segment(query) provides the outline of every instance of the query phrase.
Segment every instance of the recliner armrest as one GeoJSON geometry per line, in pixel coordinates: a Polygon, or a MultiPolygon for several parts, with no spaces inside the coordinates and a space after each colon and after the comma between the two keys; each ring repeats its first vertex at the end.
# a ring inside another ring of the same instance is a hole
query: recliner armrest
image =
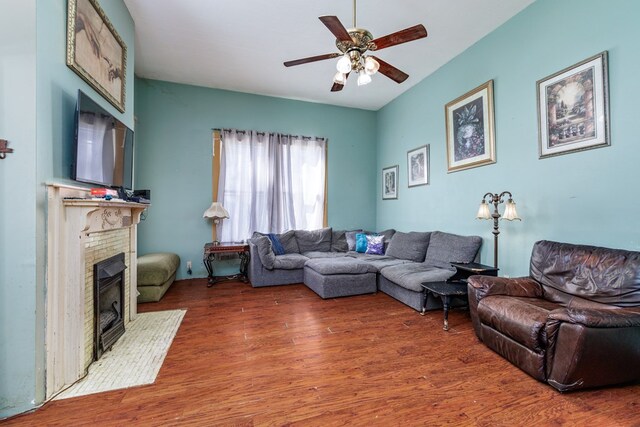
{"type": "Polygon", "coordinates": [[[602,328],[611,328],[640,327],[640,312],[626,309],[587,308],[562,308],[554,310],[549,314],[548,319],[551,320],[561,321],[583,325],[587,327],[602,328]]]}
{"type": "Polygon", "coordinates": [[[507,278],[490,276],[474,275],[469,277],[468,282],[469,290],[474,293],[478,301],[486,296],[495,295],[501,295],[517,297],[543,297],[543,291],[541,285],[536,281],[528,277],[512,278],[507,278]]]}

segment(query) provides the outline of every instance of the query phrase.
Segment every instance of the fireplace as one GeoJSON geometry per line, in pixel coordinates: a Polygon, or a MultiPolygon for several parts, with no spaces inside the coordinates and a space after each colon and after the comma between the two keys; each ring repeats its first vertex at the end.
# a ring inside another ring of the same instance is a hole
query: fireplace
{"type": "Polygon", "coordinates": [[[98,360],[105,351],[109,350],[112,346],[125,332],[124,316],[125,300],[125,253],[120,253],[93,265],[94,298],[94,333],[93,354],[94,360],[98,360]]]}

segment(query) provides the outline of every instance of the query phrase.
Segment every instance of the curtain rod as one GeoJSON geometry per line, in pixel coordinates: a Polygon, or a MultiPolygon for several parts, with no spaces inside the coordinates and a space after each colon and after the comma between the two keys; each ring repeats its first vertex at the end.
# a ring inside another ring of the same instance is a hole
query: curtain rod
{"type": "MultiPolygon", "coordinates": [[[[296,135],[276,132],[256,131],[255,131],[258,135],[275,134],[279,134],[283,136],[293,137],[297,138],[306,139],[321,139],[326,141],[324,142],[328,142],[327,138],[323,137],[314,137],[302,135],[296,135]]],[[[210,130],[220,132],[224,130],[230,131],[234,130],[238,132],[246,133],[251,131],[244,130],[230,129],[213,128],[210,130]]]]}

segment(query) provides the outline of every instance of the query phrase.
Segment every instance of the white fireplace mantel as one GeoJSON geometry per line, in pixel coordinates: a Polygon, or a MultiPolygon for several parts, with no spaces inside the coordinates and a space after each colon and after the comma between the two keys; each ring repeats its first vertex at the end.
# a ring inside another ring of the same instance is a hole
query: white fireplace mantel
{"type": "Polygon", "coordinates": [[[47,286],[46,362],[47,371],[46,392],[48,399],[80,378],[85,374],[84,334],[85,328],[85,244],[89,235],[123,229],[129,229],[128,249],[130,262],[129,269],[129,312],[125,314],[127,322],[134,319],[137,313],[137,270],[136,266],[137,252],[137,225],[140,221],[141,215],[148,205],[117,200],[90,199],[90,189],[60,184],[47,184],[48,206],[47,235],[48,239],[47,286]]]}

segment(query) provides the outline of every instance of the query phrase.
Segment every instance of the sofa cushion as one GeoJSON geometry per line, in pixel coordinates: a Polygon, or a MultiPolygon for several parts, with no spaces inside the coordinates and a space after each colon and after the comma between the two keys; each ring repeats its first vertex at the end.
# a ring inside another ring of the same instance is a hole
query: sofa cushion
{"type": "Polygon", "coordinates": [[[328,227],[323,229],[311,230],[295,230],[295,235],[300,253],[314,251],[331,252],[332,228],[328,227]]]}
{"type": "Polygon", "coordinates": [[[416,262],[420,262],[424,261],[430,239],[431,232],[411,232],[407,233],[401,232],[395,232],[392,237],[386,252],[386,255],[392,256],[396,258],[408,260],[416,262]]]}
{"type": "Polygon", "coordinates": [[[349,249],[346,236],[346,231],[342,230],[332,230],[331,251],[334,252],[347,252],[349,249]]]}
{"type": "Polygon", "coordinates": [[[549,241],[538,241],[533,248],[530,266],[530,276],[540,282],[544,288],[545,298],[566,304],[577,296],[594,302],[622,307],[640,307],[640,252],[584,245],[578,245],[549,241]]]}
{"type": "Polygon", "coordinates": [[[287,254],[275,256],[274,265],[274,269],[280,269],[289,270],[300,269],[304,267],[305,263],[309,258],[301,254],[291,253],[293,254],[287,254]]]}
{"type": "Polygon", "coordinates": [[[305,267],[313,270],[322,275],[347,274],[353,274],[376,273],[377,269],[373,266],[365,262],[351,258],[337,258],[335,259],[312,259],[306,262],[305,267]]]}
{"type": "Polygon", "coordinates": [[[394,258],[386,256],[379,256],[373,257],[368,258],[358,258],[375,267],[379,272],[384,268],[397,265],[411,263],[411,261],[394,258]]]}
{"type": "Polygon", "coordinates": [[[422,282],[429,282],[444,281],[455,274],[455,268],[447,269],[434,267],[419,263],[409,263],[400,265],[386,267],[381,270],[381,275],[390,281],[406,289],[417,292],[423,292],[422,282]]]}
{"type": "Polygon", "coordinates": [[[275,262],[276,256],[272,249],[271,241],[267,236],[263,235],[259,235],[253,238],[252,241],[256,247],[260,260],[264,268],[271,270],[275,267],[275,262]]]}
{"type": "Polygon", "coordinates": [[[482,241],[481,237],[477,236],[462,236],[444,232],[434,231],[431,235],[426,255],[425,263],[436,262],[451,262],[468,263],[473,262],[481,245],[482,241]]]}
{"type": "Polygon", "coordinates": [[[542,299],[496,295],[483,298],[477,305],[477,314],[480,321],[533,351],[540,353],[547,347],[547,338],[545,328],[547,318],[550,312],[560,307],[559,305],[542,299]]]}
{"type": "Polygon", "coordinates": [[[346,252],[327,252],[311,251],[309,252],[305,252],[301,255],[303,255],[311,259],[322,258],[338,258],[347,257],[350,255],[346,252]]]}
{"type": "Polygon", "coordinates": [[[360,233],[363,231],[360,229],[357,230],[345,231],[345,237],[347,241],[348,251],[355,251],[356,239],[356,234],[360,233]]]}
{"type": "MultiPolygon", "coordinates": [[[[273,235],[280,241],[285,253],[300,253],[295,235],[295,230],[290,230],[283,233],[273,235]]],[[[256,238],[262,236],[267,236],[267,234],[259,232],[254,232],[251,238],[256,238]]]]}

